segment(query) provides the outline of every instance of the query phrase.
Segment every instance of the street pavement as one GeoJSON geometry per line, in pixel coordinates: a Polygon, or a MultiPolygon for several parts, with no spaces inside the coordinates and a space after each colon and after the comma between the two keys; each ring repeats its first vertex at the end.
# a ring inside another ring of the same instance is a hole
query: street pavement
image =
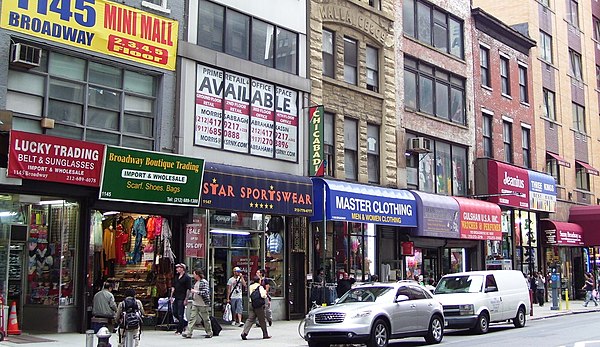
{"type": "MultiPolygon", "coordinates": [[[[240,336],[242,328],[224,324],[220,336],[205,340],[203,329],[194,331],[194,336],[190,339],[183,338],[172,331],[156,330],[151,327],[144,327],[139,347],[155,347],[176,346],[180,347],[191,346],[250,347],[262,347],[266,345],[275,346],[306,346],[307,344],[298,334],[299,321],[275,321],[268,331],[272,338],[268,340],[263,340],[260,328],[253,327],[248,336],[248,340],[243,341],[240,336]]],[[[63,347],[86,347],[86,334],[65,333],[63,334],[25,334],[21,336],[8,336],[4,341],[0,342],[0,346],[63,347]],[[46,341],[23,343],[27,338],[40,338],[46,341]]],[[[564,315],[594,312],[600,312],[600,307],[590,303],[587,308],[583,306],[583,301],[572,301],[567,304],[564,300],[556,311],[551,309],[551,303],[547,303],[542,306],[533,305],[533,316],[528,317],[529,320],[558,319],[564,315]]],[[[117,347],[118,339],[114,336],[109,340],[112,346],[117,347]]],[[[93,347],[97,346],[98,340],[94,338],[93,347]]]]}

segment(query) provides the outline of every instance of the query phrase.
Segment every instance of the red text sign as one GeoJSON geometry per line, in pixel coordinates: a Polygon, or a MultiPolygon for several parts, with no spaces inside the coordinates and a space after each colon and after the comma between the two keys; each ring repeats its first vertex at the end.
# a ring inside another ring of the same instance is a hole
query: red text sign
{"type": "Polygon", "coordinates": [[[205,236],[204,221],[200,220],[198,224],[186,224],[186,232],[185,253],[186,257],[204,258],[205,254],[205,236]]]}

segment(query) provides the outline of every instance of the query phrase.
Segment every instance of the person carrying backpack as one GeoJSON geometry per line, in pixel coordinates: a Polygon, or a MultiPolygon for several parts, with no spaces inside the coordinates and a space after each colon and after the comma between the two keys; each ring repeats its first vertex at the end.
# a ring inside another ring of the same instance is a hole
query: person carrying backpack
{"type": "Polygon", "coordinates": [[[141,333],[142,318],[145,313],[141,301],[135,298],[135,290],[131,289],[125,289],[125,299],[118,305],[115,320],[119,325],[119,332],[118,330],[119,342],[118,347],[134,347],[132,346],[126,346],[123,338],[127,332],[132,333],[135,343],[135,347],[139,346],[139,342],[141,333]]]}
{"type": "Polygon", "coordinates": [[[255,275],[253,278],[253,284],[251,284],[248,290],[249,298],[249,315],[245,323],[241,337],[243,340],[247,340],[248,333],[258,318],[259,324],[263,333],[263,339],[267,339],[272,338],[268,334],[265,318],[265,305],[267,298],[267,292],[261,284],[261,280],[259,276],[255,275]]]}

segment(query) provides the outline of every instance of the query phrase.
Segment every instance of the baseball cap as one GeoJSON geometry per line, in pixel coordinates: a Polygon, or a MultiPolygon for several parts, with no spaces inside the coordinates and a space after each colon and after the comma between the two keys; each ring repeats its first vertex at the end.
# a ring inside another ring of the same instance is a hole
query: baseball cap
{"type": "Polygon", "coordinates": [[[241,272],[241,268],[236,266],[236,267],[233,268],[233,271],[236,272],[241,272]]]}
{"type": "Polygon", "coordinates": [[[175,265],[176,269],[178,267],[184,268],[182,269],[186,270],[186,265],[182,263],[179,263],[175,265]]]}

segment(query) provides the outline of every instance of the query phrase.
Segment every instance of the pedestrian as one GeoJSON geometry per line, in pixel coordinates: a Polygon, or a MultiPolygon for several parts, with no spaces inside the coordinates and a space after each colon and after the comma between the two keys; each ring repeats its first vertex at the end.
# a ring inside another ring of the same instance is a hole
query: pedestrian
{"type": "MultiPolygon", "coordinates": [[[[129,331],[133,334],[133,338],[135,342],[135,347],[139,346],[139,342],[141,333],[141,329],[142,318],[145,314],[142,303],[135,296],[135,290],[131,288],[125,289],[125,298],[118,306],[116,311],[115,318],[120,327],[118,332],[119,340],[118,347],[124,347],[124,334],[129,331]]],[[[129,347],[133,346],[125,346],[129,347]]]]}
{"type": "Polygon", "coordinates": [[[528,277],[529,282],[528,283],[530,289],[533,294],[533,304],[538,304],[537,293],[537,289],[539,281],[538,278],[538,274],[537,272],[533,272],[533,274],[529,276],[528,277]]]}
{"type": "Polygon", "coordinates": [[[545,301],[545,279],[541,272],[536,272],[535,271],[534,276],[533,286],[531,287],[535,286],[535,296],[539,305],[539,306],[543,306],[545,301]]]}
{"type": "Polygon", "coordinates": [[[232,318],[232,325],[241,327],[245,324],[242,321],[242,315],[243,307],[242,298],[243,290],[247,285],[239,267],[233,267],[233,276],[228,280],[227,287],[228,302],[231,306],[232,318]]]}
{"type": "Polygon", "coordinates": [[[176,275],[173,279],[171,291],[171,299],[173,302],[173,315],[178,321],[176,332],[176,334],[182,334],[187,325],[185,318],[185,309],[192,285],[190,276],[187,275],[186,270],[187,269],[186,264],[180,263],[175,265],[176,275]]]}
{"type": "Polygon", "coordinates": [[[210,320],[210,293],[209,284],[204,275],[203,271],[196,268],[193,272],[193,276],[196,281],[192,290],[191,289],[192,297],[192,304],[190,316],[190,320],[188,323],[187,330],[181,335],[185,338],[191,338],[193,333],[194,327],[199,315],[204,323],[204,328],[206,333],[205,338],[212,338],[213,334],[212,327],[210,320]]]}
{"type": "Polygon", "coordinates": [[[598,301],[597,303],[596,299],[593,294],[593,289],[594,291],[595,285],[594,280],[591,274],[589,272],[585,274],[585,283],[583,287],[582,287],[586,292],[585,300],[583,306],[586,307],[591,299],[594,302],[595,306],[598,306],[598,301]]]}
{"type": "Polygon", "coordinates": [[[355,282],[355,278],[350,278],[348,273],[344,271],[341,275],[341,278],[338,279],[336,290],[338,298],[342,296],[348,291],[350,290],[352,286],[355,282]]]}
{"type": "Polygon", "coordinates": [[[265,318],[269,325],[272,326],[272,315],[271,304],[270,287],[271,281],[266,275],[266,269],[260,269],[256,271],[256,275],[260,278],[260,282],[261,286],[265,289],[267,293],[267,297],[265,301],[265,318]]]}
{"type": "Polygon", "coordinates": [[[378,282],[379,280],[379,279],[378,275],[374,274],[372,275],[371,276],[371,282],[378,282]]]}
{"type": "Polygon", "coordinates": [[[248,287],[249,303],[249,309],[248,307],[249,314],[242,331],[241,336],[242,340],[247,340],[248,333],[257,320],[262,331],[263,335],[263,339],[268,339],[272,337],[268,333],[265,318],[265,310],[264,305],[267,299],[267,291],[261,284],[261,278],[256,274],[253,278],[253,283],[248,287]]]}
{"type": "Polygon", "coordinates": [[[96,334],[101,327],[107,327],[109,331],[113,331],[113,322],[117,307],[114,297],[112,293],[113,288],[113,284],[109,282],[105,282],[103,285],[103,289],[95,294],[93,298],[92,319],[92,328],[96,334]]]}

